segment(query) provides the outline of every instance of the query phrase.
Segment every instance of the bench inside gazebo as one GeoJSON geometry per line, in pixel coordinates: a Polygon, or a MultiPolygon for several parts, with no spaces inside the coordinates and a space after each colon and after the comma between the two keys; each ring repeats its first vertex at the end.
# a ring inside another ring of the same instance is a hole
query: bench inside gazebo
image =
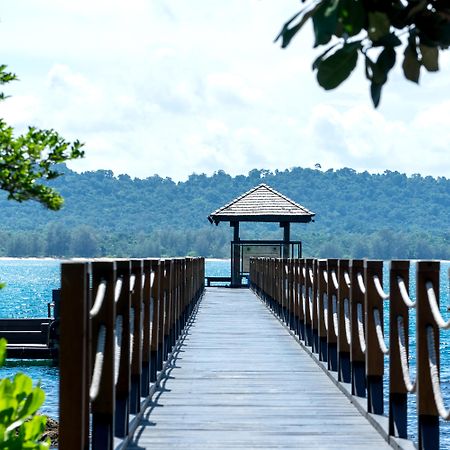
{"type": "MultiPolygon", "coordinates": [[[[249,272],[249,261],[251,257],[267,257],[286,258],[302,256],[302,242],[291,240],[290,223],[307,223],[313,221],[315,214],[303,206],[287,197],[266,184],[260,184],[215,211],[208,216],[209,221],[217,225],[221,222],[229,222],[234,231],[231,243],[231,278],[227,279],[231,282],[231,287],[241,287],[249,272]],[[240,240],[240,222],[278,222],[283,230],[283,240],[240,240]]],[[[217,280],[213,277],[207,277],[207,284],[217,280]]],[[[225,277],[220,277],[223,282],[225,277]]]]}

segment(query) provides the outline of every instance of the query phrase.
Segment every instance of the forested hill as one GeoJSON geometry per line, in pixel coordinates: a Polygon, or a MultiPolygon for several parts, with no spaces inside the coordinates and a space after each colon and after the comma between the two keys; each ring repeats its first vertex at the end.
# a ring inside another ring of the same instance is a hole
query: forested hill
{"type": "MultiPolygon", "coordinates": [[[[415,176],[408,177],[402,173],[388,171],[382,174],[358,173],[349,168],[324,171],[299,168],[282,171],[253,170],[246,176],[232,177],[221,170],[212,176],[192,174],[186,182],[176,182],[156,175],[145,179],[133,179],[126,175],[113,176],[113,172],[102,170],[79,174],[64,167],[64,175],[52,183],[65,197],[65,207],[59,212],[46,211],[36,203],[19,204],[5,199],[0,201],[0,211],[2,219],[0,254],[12,256],[92,256],[109,255],[154,256],[174,254],[199,254],[207,256],[228,256],[229,248],[230,230],[226,223],[215,227],[206,220],[209,213],[262,182],[266,183],[316,213],[315,223],[294,226],[292,238],[300,238],[304,241],[306,253],[317,256],[394,257],[450,258],[450,179],[415,176]]],[[[249,225],[244,228],[244,237],[281,237],[281,232],[275,225],[254,227],[249,225]]]]}

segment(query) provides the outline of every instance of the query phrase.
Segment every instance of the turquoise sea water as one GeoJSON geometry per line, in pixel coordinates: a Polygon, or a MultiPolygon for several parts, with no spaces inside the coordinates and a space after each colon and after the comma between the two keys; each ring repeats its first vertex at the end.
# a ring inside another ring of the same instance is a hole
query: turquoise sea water
{"type": "MultiPolygon", "coordinates": [[[[7,283],[6,287],[0,291],[0,317],[47,317],[47,303],[51,301],[51,292],[60,286],[60,261],[37,259],[0,259],[0,281],[7,283]]],[[[43,412],[53,417],[58,418],[58,369],[47,362],[25,361],[11,361],[6,366],[0,369],[0,377],[9,376],[19,370],[28,374],[36,380],[40,380],[47,398],[43,408],[43,412]]],[[[450,330],[441,334],[441,379],[446,405],[450,405],[450,330]]],[[[450,304],[448,277],[450,263],[446,262],[441,265],[441,307],[444,317],[448,315],[447,308],[450,304]]],[[[230,276],[230,260],[206,260],[206,276],[230,276]]],[[[413,374],[412,378],[415,379],[414,367],[415,363],[414,320],[413,312],[411,317],[410,344],[410,363],[413,374]]],[[[411,437],[416,437],[415,421],[415,395],[410,395],[409,400],[410,421],[409,432],[411,437]]],[[[450,423],[441,423],[441,448],[450,448],[450,423]]],[[[411,269],[411,292],[415,293],[415,286],[414,265],[411,269]]],[[[388,264],[385,264],[384,279],[387,286],[388,264]]],[[[388,317],[387,310],[388,302],[386,303],[385,323],[388,317]]],[[[385,380],[386,387],[388,382],[386,375],[385,380]]]]}

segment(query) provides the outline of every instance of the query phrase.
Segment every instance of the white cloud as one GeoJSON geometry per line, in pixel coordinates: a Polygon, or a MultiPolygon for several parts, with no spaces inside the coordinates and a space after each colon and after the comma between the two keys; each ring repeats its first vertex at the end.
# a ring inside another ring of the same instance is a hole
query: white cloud
{"type": "Polygon", "coordinates": [[[325,168],[349,166],[359,170],[380,171],[387,169],[450,176],[450,161],[447,150],[450,101],[448,74],[450,59],[447,54],[441,59],[442,74],[423,74],[421,88],[404,81],[398,62],[383,93],[381,108],[375,112],[370,105],[369,87],[360,64],[350,79],[334,92],[328,93],[318,87],[311,66],[314,55],[311,30],[307,26],[286,51],[271,43],[283,23],[300,8],[297,0],[279,4],[269,1],[240,1],[214,2],[174,0],[170,2],[139,0],[127,3],[117,0],[17,0],[2,7],[0,39],[11,43],[4,51],[5,61],[17,71],[22,81],[6,90],[15,96],[0,105],[0,114],[19,127],[27,123],[56,128],[68,139],[78,138],[86,143],[86,160],[72,164],[78,170],[111,169],[118,173],[128,172],[132,176],[146,177],[155,173],[183,180],[193,171],[211,173],[221,168],[233,174],[244,173],[254,168],[281,169],[298,165],[311,167],[318,162],[325,168]]]}

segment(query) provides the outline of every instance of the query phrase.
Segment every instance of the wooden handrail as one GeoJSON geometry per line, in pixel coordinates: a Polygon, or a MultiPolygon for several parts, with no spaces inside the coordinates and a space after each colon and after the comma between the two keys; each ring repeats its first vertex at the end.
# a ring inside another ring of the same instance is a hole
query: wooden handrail
{"type": "Polygon", "coordinates": [[[388,412],[389,422],[389,435],[407,439],[407,395],[417,395],[418,446],[420,450],[439,450],[439,415],[445,420],[450,420],[450,411],[443,403],[439,378],[439,333],[450,328],[450,322],[445,320],[439,312],[439,261],[421,261],[416,264],[416,296],[409,293],[409,261],[391,261],[389,272],[389,289],[387,293],[382,284],[383,274],[383,261],[333,259],[323,260],[300,259],[290,260],[287,265],[281,260],[266,258],[250,258],[250,287],[267,305],[312,351],[318,353],[318,359],[327,363],[328,370],[338,372],[338,381],[351,383],[353,396],[367,397],[367,412],[383,415],[383,383],[385,358],[388,358],[389,372],[388,412]],[[416,362],[417,382],[411,381],[408,364],[409,340],[409,311],[414,311],[416,318],[416,362]],[[282,276],[289,280],[289,302],[284,302],[282,292],[275,287],[282,276]],[[389,305],[389,345],[384,342],[383,311],[389,305]],[[312,294],[313,309],[309,309],[309,299],[312,294]],[[337,311],[337,320],[332,314],[337,311]]]}
{"type": "Polygon", "coordinates": [[[63,450],[99,449],[110,450],[117,445],[117,438],[126,439],[130,432],[130,416],[140,413],[141,406],[147,402],[165,361],[169,359],[190,317],[204,290],[204,258],[182,258],[164,260],[146,259],[70,262],[63,263],[61,270],[61,329],[60,352],[60,413],[59,448],[63,450]],[[105,291],[99,294],[95,309],[95,314],[91,314],[93,301],[99,289],[105,291]]]}

